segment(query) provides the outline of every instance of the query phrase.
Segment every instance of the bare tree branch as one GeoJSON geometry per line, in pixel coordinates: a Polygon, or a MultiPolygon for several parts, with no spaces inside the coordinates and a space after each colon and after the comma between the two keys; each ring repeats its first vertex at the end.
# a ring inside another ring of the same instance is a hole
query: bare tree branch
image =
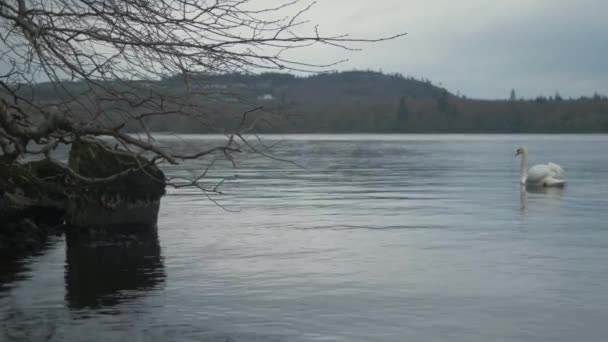
{"type": "MultiPolygon", "coordinates": [[[[255,147],[244,136],[265,119],[259,116],[249,121],[249,114],[262,109],[258,107],[246,111],[240,119],[232,118],[237,124],[225,143],[193,149],[189,154],[173,151],[157,142],[149,121],[156,117],[187,118],[207,127],[226,132],[226,121],[216,123],[210,114],[220,98],[232,96],[240,101],[239,94],[229,94],[224,91],[201,91],[201,79],[228,73],[250,73],[279,70],[317,72],[331,68],[342,61],[314,64],[290,59],[285,55],[289,51],[316,46],[353,50],[352,43],[371,43],[394,39],[405,35],[399,34],[376,38],[353,38],[346,35],[323,35],[304,18],[316,2],[302,5],[299,0],[287,0],[283,3],[265,7],[258,2],[249,0],[19,0],[0,0],[0,64],[10,68],[0,76],[0,157],[13,160],[29,155],[42,155],[59,165],[52,155],[59,144],[69,144],[81,138],[94,137],[112,140],[126,150],[151,156],[153,164],[169,163],[175,165],[185,160],[204,158],[211,155],[227,159],[236,166],[233,154],[243,151],[240,144],[256,154],[287,162],[255,147]],[[180,81],[181,85],[169,90],[152,85],[148,81],[168,78],[172,81],[180,81]],[[134,130],[144,133],[140,135],[128,134],[134,130]]],[[[94,183],[110,181],[134,171],[130,170],[99,179],[86,177],[63,165],[64,169],[78,180],[94,183]]],[[[196,177],[185,184],[200,188],[205,194],[218,193],[219,186],[209,188],[199,187],[201,178],[196,177]]]]}

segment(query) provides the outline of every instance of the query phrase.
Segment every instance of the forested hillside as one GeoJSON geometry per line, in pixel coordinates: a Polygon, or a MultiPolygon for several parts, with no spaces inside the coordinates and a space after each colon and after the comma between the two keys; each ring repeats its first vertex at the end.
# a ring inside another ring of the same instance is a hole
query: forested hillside
{"type": "MultiPolygon", "coordinates": [[[[514,92],[503,100],[477,100],[458,96],[428,81],[405,77],[399,74],[390,75],[369,71],[350,71],[301,77],[287,74],[272,73],[257,75],[243,75],[239,74],[217,75],[196,74],[188,75],[186,82],[180,77],[169,77],[155,81],[139,81],[142,94],[183,96],[185,106],[196,108],[196,116],[151,116],[146,119],[147,129],[154,131],[213,133],[227,131],[236,126],[243,112],[252,108],[263,107],[251,117],[261,117],[256,124],[258,132],[342,133],[353,132],[514,132],[608,132],[608,98],[597,94],[575,99],[564,99],[558,94],[549,98],[517,99],[514,92]]],[[[104,109],[109,121],[130,109],[130,104],[113,104],[104,109]]],[[[42,92],[50,103],[60,96],[56,91],[42,84],[35,87],[39,97],[42,92]]],[[[137,125],[131,125],[126,129],[141,130],[137,125]]],[[[77,83],[66,83],[66,87],[78,87],[77,83]]]]}

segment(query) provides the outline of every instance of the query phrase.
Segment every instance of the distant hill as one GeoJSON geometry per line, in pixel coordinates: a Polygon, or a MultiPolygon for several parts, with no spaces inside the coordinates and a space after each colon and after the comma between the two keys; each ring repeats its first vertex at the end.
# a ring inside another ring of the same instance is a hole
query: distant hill
{"type": "MultiPolygon", "coordinates": [[[[564,99],[559,96],[526,100],[476,100],[457,96],[427,80],[420,80],[398,74],[386,74],[370,71],[349,71],[300,77],[288,74],[268,73],[257,75],[234,74],[212,75],[199,73],[182,76],[167,77],[157,81],[137,81],[143,91],[151,91],[187,98],[189,103],[197,105],[204,113],[204,120],[185,117],[152,117],[145,120],[149,130],[160,131],[212,133],[234,129],[243,112],[257,106],[262,106],[266,120],[259,120],[257,127],[258,132],[342,133],[351,132],[395,133],[400,132],[498,132],[505,133],[528,132],[608,132],[608,97],[597,95],[575,99],[564,99]]],[[[37,91],[50,99],[58,96],[46,85],[37,85],[37,91]]],[[[107,107],[108,117],[118,116],[120,111],[112,107],[107,107]]],[[[68,83],[67,88],[78,89],[78,83],[68,83]]],[[[126,127],[131,130],[139,130],[138,125],[131,124],[126,127]]],[[[119,108],[124,111],[130,108],[119,108]]]]}
{"type": "MultiPolygon", "coordinates": [[[[258,75],[244,75],[238,74],[216,75],[194,74],[188,77],[189,81],[198,88],[217,89],[229,89],[234,90],[246,88],[258,94],[270,93],[279,98],[286,96],[291,99],[298,99],[304,101],[331,101],[336,98],[347,97],[390,97],[401,96],[405,94],[415,97],[436,97],[446,90],[433,85],[428,81],[419,80],[412,78],[406,78],[399,74],[389,75],[371,71],[347,71],[338,73],[327,73],[304,77],[297,77],[291,74],[275,73],[265,73],[258,75]]],[[[168,84],[177,84],[182,82],[181,77],[166,78],[161,83],[168,84]]]]}

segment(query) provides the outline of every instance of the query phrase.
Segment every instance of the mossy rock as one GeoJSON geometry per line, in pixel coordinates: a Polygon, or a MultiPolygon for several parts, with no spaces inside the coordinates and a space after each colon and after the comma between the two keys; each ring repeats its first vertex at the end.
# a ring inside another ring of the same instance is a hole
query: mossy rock
{"type": "Polygon", "coordinates": [[[23,164],[23,167],[28,170],[31,174],[35,176],[37,185],[41,187],[45,194],[51,198],[59,200],[66,200],[66,191],[65,187],[68,178],[68,174],[65,169],[57,165],[46,159],[43,160],[33,161],[23,164]]]}
{"type": "Polygon", "coordinates": [[[66,175],[63,169],[46,160],[41,160],[24,164],[13,162],[0,162],[0,220],[5,222],[26,217],[31,217],[43,220],[46,214],[53,213],[52,221],[62,220],[56,215],[62,215],[61,212],[65,211],[67,198],[63,186],[66,175]]]}
{"type": "Polygon", "coordinates": [[[90,183],[79,181],[74,181],[71,198],[83,198],[87,200],[98,200],[101,204],[119,201],[133,202],[138,201],[156,201],[165,194],[165,177],[162,171],[154,165],[150,165],[149,161],[143,157],[127,151],[114,149],[108,144],[99,140],[87,139],[81,139],[73,142],[69,157],[69,167],[80,175],[91,178],[100,178],[109,177],[129,169],[136,170],[109,182],[97,183],[90,183]]]}
{"type": "Polygon", "coordinates": [[[47,235],[63,224],[67,205],[67,197],[64,191],[63,184],[66,178],[66,174],[63,169],[47,160],[42,160],[23,164],[15,162],[0,161],[0,256],[35,250],[43,246],[47,239],[47,235]]]}
{"type": "Polygon", "coordinates": [[[40,196],[42,191],[37,185],[35,178],[28,169],[19,163],[12,163],[0,162],[0,194],[5,195],[13,193],[23,194],[29,197],[35,198],[40,196]]]}
{"type": "Polygon", "coordinates": [[[80,139],[72,144],[69,159],[69,167],[82,176],[90,178],[107,178],[128,170],[133,170],[110,181],[98,182],[86,182],[72,177],[69,189],[69,200],[66,218],[66,223],[74,228],[95,229],[99,228],[118,233],[134,227],[139,227],[143,230],[156,227],[157,219],[161,197],[165,194],[165,177],[162,171],[142,156],[126,151],[113,148],[105,142],[91,139],[80,139]]]}

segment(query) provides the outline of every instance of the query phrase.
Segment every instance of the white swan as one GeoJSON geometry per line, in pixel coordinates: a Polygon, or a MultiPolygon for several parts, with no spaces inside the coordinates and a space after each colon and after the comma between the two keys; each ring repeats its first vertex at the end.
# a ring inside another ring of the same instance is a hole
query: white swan
{"type": "Polygon", "coordinates": [[[542,164],[532,166],[530,169],[527,169],[527,162],[528,152],[525,147],[521,147],[516,150],[515,156],[521,155],[521,166],[520,173],[521,177],[520,181],[522,185],[526,185],[547,187],[564,186],[565,184],[565,173],[561,166],[550,162],[546,165],[542,164]]]}

